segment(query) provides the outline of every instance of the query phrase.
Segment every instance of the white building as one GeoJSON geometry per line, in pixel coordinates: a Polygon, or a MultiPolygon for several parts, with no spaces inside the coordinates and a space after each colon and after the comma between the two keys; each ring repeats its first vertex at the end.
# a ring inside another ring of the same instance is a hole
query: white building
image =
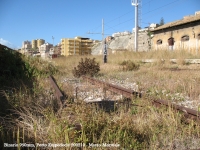
{"type": "Polygon", "coordinates": [[[150,29],[154,29],[159,26],[159,24],[151,23],[149,27],[150,29]]]}
{"type": "Polygon", "coordinates": [[[22,48],[21,49],[23,52],[24,53],[28,52],[31,48],[32,47],[31,42],[27,40],[28,41],[23,41],[22,44],[22,48]]]}
{"type": "Polygon", "coordinates": [[[40,46],[39,47],[39,52],[41,53],[44,52],[42,53],[46,52],[49,52],[50,48],[54,47],[53,46],[53,45],[49,43],[46,43],[40,46]]]}

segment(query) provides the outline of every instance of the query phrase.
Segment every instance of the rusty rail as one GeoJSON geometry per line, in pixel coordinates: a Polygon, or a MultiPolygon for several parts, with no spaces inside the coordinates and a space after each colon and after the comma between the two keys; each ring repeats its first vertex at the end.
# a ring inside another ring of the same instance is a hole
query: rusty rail
{"type": "Polygon", "coordinates": [[[153,105],[158,106],[156,107],[163,106],[169,107],[173,108],[173,109],[183,113],[184,117],[187,118],[197,121],[200,125],[200,112],[189,108],[174,104],[168,101],[164,100],[155,100],[151,103],[153,103],[153,105]]]}
{"type": "MultiPolygon", "coordinates": [[[[62,108],[63,104],[63,100],[66,98],[61,91],[58,86],[53,76],[49,76],[49,78],[51,85],[54,89],[55,90],[55,94],[59,108],[62,108]]],[[[82,125],[79,123],[73,124],[74,128],[73,129],[77,131],[80,131],[82,129],[82,125]]]]}
{"type": "MultiPolygon", "coordinates": [[[[141,93],[128,89],[109,83],[92,78],[91,77],[83,76],[83,80],[84,79],[88,82],[102,86],[103,86],[104,89],[120,94],[127,98],[131,98],[139,96],[140,97],[142,97],[141,93]]],[[[153,99],[152,104],[157,107],[164,106],[173,108],[173,109],[183,113],[184,117],[190,119],[197,121],[197,123],[199,123],[200,125],[200,112],[195,110],[178,105],[177,105],[165,100],[154,100],[153,99]]],[[[55,91],[55,95],[58,101],[58,105],[61,106],[62,106],[62,100],[64,99],[64,95],[63,95],[55,81],[55,80],[51,75],[49,78],[51,84],[55,91]]]]}
{"type": "Polygon", "coordinates": [[[141,93],[128,89],[115,85],[113,85],[113,84],[102,81],[86,76],[82,76],[82,77],[85,81],[86,79],[88,83],[89,81],[90,83],[99,85],[106,89],[115,93],[121,94],[122,95],[128,98],[139,97],[143,96],[142,95],[141,93]]]}
{"type": "MultiPolygon", "coordinates": [[[[187,118],[197,121],[200,125],[200,112],[192,109],[177,105],[165,100],[154,100],[153,99],[152,104],[157,107],[164,106],[173,108],[173,109],[183,113],[184,117],[187,118]]],[[[134,98],[132,97],[137,96],[142,97],[141,93],[133,91],[133,90],[126,89],[122,87],[118,86],[108,83],[107,83],[103,81],[97,80],[93,78],[85,76],[83,76],[83,80],[84,79],[91,83],[100,85],[107,89],[116,93],[121,94],[126,97],[129,98],[134,98]]]]}
{"type": "Polygon", "coordinates": [[[61,106],[62,105],[62,101],[64,98],[64,96],[56,83],[54,78],[52,77],[54,76],[49,76],[49,78],[51,85],[55,91],[55,93],[54,93],[56,97],[56,98],[58,101],[58,105],[61,106]]]}

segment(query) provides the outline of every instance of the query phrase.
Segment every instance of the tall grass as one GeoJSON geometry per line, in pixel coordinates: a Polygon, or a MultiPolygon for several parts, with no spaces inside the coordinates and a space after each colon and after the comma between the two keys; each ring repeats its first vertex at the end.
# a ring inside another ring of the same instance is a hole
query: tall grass
{"type": "MultiPolygon", "coordinates": [[[[178,102],[185,101],[185,97],[192,100],[196,99],[196,103],[198,104],[200,94],[199,89],[200,82],[199,73],[200,69],[198,65],[186,65],[183,63],[173,64],[166,61],[147,64],[141,63],[140,59],[177,59],[182,60],[186,58],[198,58],[199,56],[190,55],[185,52],[154,51],[152,52],[144,52],[140,53],[128,52],[108,55],[108,64],[103,64],[102,56],[95,56],[97,62],[100,62],[101,74],[99,77],[108,80],[115,80],[126,81],[130,83],[137,83],[141,92],[146,96],[141,99],[135,99],[131,100],[132,105],[128,107],[122,104],[115,104],[115,111],[110,112],[106,112],[92,105],[87,105],[81,102],[73,103],[70,100],[66,100],[66,107],[55,113],[54,97],[48,81],[45,77],[49,75],[48,69],[52,71],[59,85],[65,93],[74,89],[64,89],[63,78],[73,78],[72,72],[73,68],[77,66],[82,57],[93,58],[94,56],[85,56],[63,57],[53,60],[49,68],[48,64],[41,65],[40,59],[36,61],[29,60],[34,68],[41,74],[35,78],[32,88],[25,85],[19,90],[12,89],[13,94],[6,91],[3,92],[8,103],[13,106],[10,115],[0,118],[0,143],[30,143],[34,144],[39,143],[56,143],[83,143],[87,145],[92,144],[100,144],[104,143],[111,144],[120,144],[119,148],[111,147],[111,149],[193,149],[200,148],[200,130],[199,126],[195,126],[196,123],[192,121],[188,123],[183,122],[183,117],[181,113],[176,113],[170,108],[155,108],[150,102],[152,98],[160,98],[178,102]],[[140,65],[139,70],[127,71],[123,71],[120,67],[120,63],[130,60],[140,65]]],[[[61,147],[58,149],[76,149],[76,147],[69,147],[65,148],[61,147]]],[[[90,149],[87,146],[82,149],[90,149]]],[[[73,86],[66,86],[69,88],[73,86]]]]}

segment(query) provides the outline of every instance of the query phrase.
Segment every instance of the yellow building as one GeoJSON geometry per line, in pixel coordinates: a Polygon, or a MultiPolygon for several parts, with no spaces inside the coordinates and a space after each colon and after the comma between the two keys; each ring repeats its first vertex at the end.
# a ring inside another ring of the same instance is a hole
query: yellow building
{"type": "Polygon", "coordinates": [[[93,41],[88,38],[76,37],[74,39],[66,38],[61,39],[61,55],[67,56],[74,55],[87,55],[91,54],[91,49],[93,45],[93,41]]]}
{"type": "Polygon", "coordinates": [[[39,46],[43,45],[45,42],[46,41],[42,39],[38,39],[36,40],[32,40],[32,48],[35,49],[39,48],[39,46]]]}
{"type": "Polygon", "coordinates": [[[32,40],[32,48],[35,49],[37,48],[37,40],[32,40]]]}
{"type": "Polygon", "coordinates": [[[41,39],[37,39],[37,48],[38,48],[45,43],[45,40],[41,39]]]}

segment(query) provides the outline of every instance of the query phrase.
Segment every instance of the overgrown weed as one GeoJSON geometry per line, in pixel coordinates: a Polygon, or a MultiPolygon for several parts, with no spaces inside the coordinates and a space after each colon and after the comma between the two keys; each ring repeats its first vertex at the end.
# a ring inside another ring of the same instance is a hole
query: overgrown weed
{"type": "MultiPolygon", "coordinates": [[[[86,144],[93,143],[99,144],[103,143],[118,144],[120,145],[119,149],[188,149],[186,148],[196,149],[200,147],[199,143],[200,139],[200,131],[199,126],[195,126],[195,122],[186,123],[182,122],[182,113],[176,113],[170,108],[157,108],[152,106],[150,102],[152,98],[165,98],[169,100],[175,98],[179,101],[184,101],[187,96],[191,99],[198,99],[200,94],[198,90],[200,85],[199,70],[198,66],[185,65],[181,62],[177,64],[172,64],[167,60],[176,58],[181,60],[195,57],[184,53],[179,56],[181,52],[156,51],[152,52],[144,52],[140,53],[126,52],[119,55],[115,54],[108,55],[108,64],[103,64],[101,56],[96,56],[96,59],[100,64],[102,76],[106,79],[120,79],[120,81],[127,81],[131,83],[137,83],[141,91],[150,94],[145,98],[132,100],[132,105],[128,108],[122,105],[118,109],[113,112],[108,113],[93,106],[89,106],[83,103],[78,103],[66,102],[66,107],[57,113],[54,110],[54,97],[47,80],[45,78],[50,72],[55,74],[55,77],[58,81],[60,87],[63,87],[60,80],[64,77],[72,77],[72,71],[82,56],[58,58],[53,66],[46,65],[42,67],[40,60],[28,60],[34,63],[28,67],[34,67],[36,72],[32,71],[31,75],[35,74],[36,80],[31,88],[26,86],[19,88],[21,90],[12,90],[13,93],[6,92],[6,98],[12,106],[18,105],[12,109],[13,113],[9,116],[0,118],[1,143],[20,143],[24,142],[29,143],[79,143],[81,142],[86,144]],[[134,62],[144,58],[166,59],[167,61],[160,63],[146,64],[140,63],[140,69],[136,71],[130,71],[126,72],[120,71],[120,62],[130,60],[134,62]],[[76,125],[80,125],[82,129],[76,130],[76,125]],[[191,68],[197,70],[191,73],[191,68]],[[178,66],[178,69],[170,69],[178,66]]],[[[67,89],[70,91],[73,89],[67,89]]]]}

